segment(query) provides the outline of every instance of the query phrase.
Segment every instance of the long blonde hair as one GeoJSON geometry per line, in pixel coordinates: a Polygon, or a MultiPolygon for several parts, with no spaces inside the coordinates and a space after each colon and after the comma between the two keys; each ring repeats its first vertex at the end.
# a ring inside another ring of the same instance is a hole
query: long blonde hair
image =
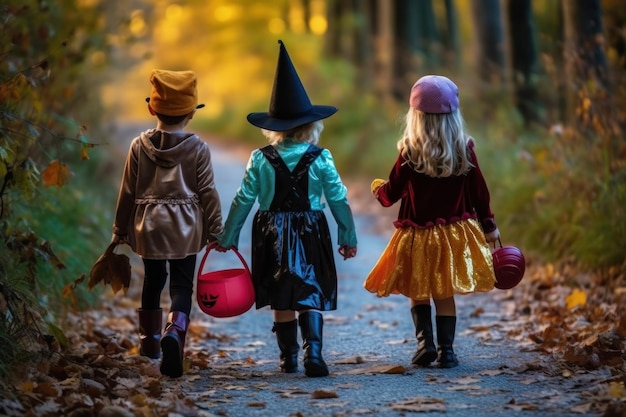
{"type": "Polygon", "coordinates": [[[432,114],[409,108],[405,118],[405,129],[402,137],[397,143],[397,148],[407,163],[411,164],[415,171],[433,177],[446,177],[465,174],[473,167],[468,150],[469,137],[465,131],[463,119],[459,109],[447,114],[432,114]]]}
{"type": "Polygon", "coordinates": [[[291,130],[281,132],[262,129],[262,133],[268,140],[271,145],[275,145],[282,142],[288,138],[297,142],[308,143],[316,145],[319,141],[319,137],[324,127],[322,120],[320,120],[300,126],[299,126],[291,130]]]}

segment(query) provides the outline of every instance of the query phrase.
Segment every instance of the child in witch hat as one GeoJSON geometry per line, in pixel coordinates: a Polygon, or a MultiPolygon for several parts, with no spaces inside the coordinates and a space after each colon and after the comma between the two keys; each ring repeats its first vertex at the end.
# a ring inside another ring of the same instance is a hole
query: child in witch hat
{"type": "Polygon", "coordinates": [[[221,203],[215,186],[209,146],[196,135],[184,130],[197,109],[204,106],[197,101],[196,74],[191,71],[156,70],[151,75],[152,92],[147,100],[149,113],[157,118],[156,128],[146,130],[131,142],[120,187],[114,221],[112,243],[127,243],[143,260],[145,271],[139,316],[140,340],[140,354],[155,359],[162,357],[160,373],[178,378],[183,372],[184,345],[192,302],[196,255],[206,243],[222,232],[221,203]],[[162,312],[160,300],[168,275],[168,263],[170,278],[170,310],[162,337],[162,312]]]}
{"type": "Polygon", "coordinates": [[[326,376],[330,373],[322,355],[323,311],[335,310],[337,303],[337,277],[329,228],[323,209],[322,197],[324,197],[338,226],[339,253],[346,259],[354,257],[357,252],[357,241],[352,213],[346,197],[347,191],[337,171],[330,150],[316,146],[323,127],[322,120],[337,112],[337,107],[312,105],[293,65],[283,43],[279,40],[280,48],[269,112],[250,113],[247,117],[248,122],[261,129],[270,144],[252,152],[243,179],[230,208],[222,236],[218,237],[220,251],[237,248],[241,228],[257,198],[260,207],[254,217],[252,235],[252,273],[256,294],[256,308],[270,305],[274,314],[274,330],[280,352],[280,369],[285,373],[297,372],[299,348],[297,333],[299,323],[303,343],[305,375],[312,377],[326,376]]]}
{"type": "Polygon", "coordinates": [[[456,309],[454,295],[494,289],[495,278],[491,252],[488,243],[498,241],[499,234],[490,205],[490,196],[474,150],[474,140],[466,133],[459,106],[458,87],[445,76],[428,75],[419,79],[412,87],[405,119],[405,131],[397,144],[398,156],[387,180],[377,179],[372,182],[372,191],[382,206],[389,207],[401,200],[395,232],[386,248],[364,282],[365,288],[381,297],[399,293],[409,298],[418,346],[411,363],[420,366],[427,366],[437,359],[441,368],[452,368],[459,364],[453,349],[456,326],[456,309]],[[438,348],[434,343],[430,301],[432,297],[436,312],[436,329],[438,348]]]}

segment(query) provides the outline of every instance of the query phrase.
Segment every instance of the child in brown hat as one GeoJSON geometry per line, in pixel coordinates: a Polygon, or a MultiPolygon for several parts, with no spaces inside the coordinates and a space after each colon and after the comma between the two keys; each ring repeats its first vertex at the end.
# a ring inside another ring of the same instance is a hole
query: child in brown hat
{"type": "Polygon", "coordinates": [[[149,112],[157,118],[156,127],[145,131],[132,140],[124,168],[114,220],[112,242],[128,244],[143,260],[145,271],[139,314],[140,354],[154,359],[163,358],[159,369],[164,376],[177,377],[182,376],[185,339],[191,311],[196,255],[206,243],[222,232],[221,203],[215,186],[209,146],[196,135],[185,131],[185,127],[202,104],[198,105],[195,73],[191,71],[172,71],[154,69],[151,75],[152,93],[147,99],[149,112]],[[170,276],[170,310],[163,335],[160,300],[168,275],[168,263],[170,276]]]}

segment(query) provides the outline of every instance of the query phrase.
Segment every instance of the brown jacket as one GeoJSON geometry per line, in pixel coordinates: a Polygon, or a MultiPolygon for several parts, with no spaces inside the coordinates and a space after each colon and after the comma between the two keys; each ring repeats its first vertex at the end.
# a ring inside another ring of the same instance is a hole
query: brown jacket
{"type": "Polygon", "coordinates": [[[113,232],[126,240],[136,254],[148,259],[181,259],[189,255],[198,253],[207,242],[222,232],[221,204],[214,182],[214,177],[209,146],[196,135],[189,133],[169,133],[150,128],[132,141],[126,161],[117,202],[113,232]]]}

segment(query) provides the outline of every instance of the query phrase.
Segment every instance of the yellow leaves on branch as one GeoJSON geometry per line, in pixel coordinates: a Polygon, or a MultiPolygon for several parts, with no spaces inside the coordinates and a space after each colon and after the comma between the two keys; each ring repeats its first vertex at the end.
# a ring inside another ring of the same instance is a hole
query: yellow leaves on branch
{"type": "Polygon", "coordinates": [[[53,160],[43,171],[41,175],[42,182],[46,186],[55,186],[59,188],[65,185],[69,180],[69,178],[73,175],[69,169],[68,165],[64,163],[57,160],[53,160]]]}

